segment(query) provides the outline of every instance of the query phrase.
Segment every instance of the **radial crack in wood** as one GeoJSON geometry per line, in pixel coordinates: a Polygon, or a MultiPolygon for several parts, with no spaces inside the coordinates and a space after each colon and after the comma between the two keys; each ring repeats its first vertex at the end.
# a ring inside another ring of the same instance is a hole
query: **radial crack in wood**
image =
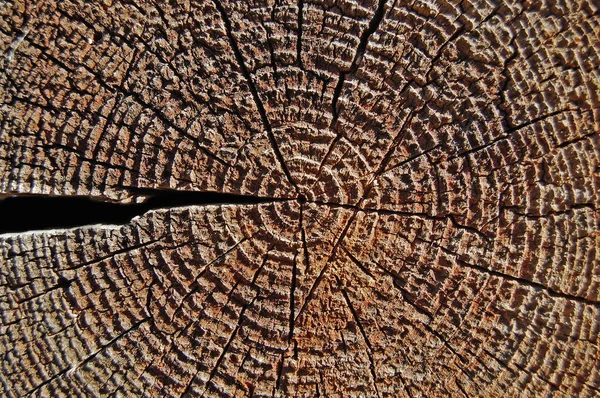
{"type": "Polygon", "coordinates": [[[592,0],[557,1],[337,0],[129,2],[13,1],[0,6],[0,207],[0,395],[5,396],[415,396],[597,396],[600,392],[600,144],[600,10],[592,0]],[[24,224],[27,215],[36,215],[36,223],[24,224]]]}

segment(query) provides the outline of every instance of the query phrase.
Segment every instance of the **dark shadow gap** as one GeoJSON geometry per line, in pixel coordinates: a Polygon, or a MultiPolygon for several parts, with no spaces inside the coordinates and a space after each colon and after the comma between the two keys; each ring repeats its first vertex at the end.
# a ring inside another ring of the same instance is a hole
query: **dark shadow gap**
{"type": "Polygon", "coordinates": [[[36,230],[59,229],[71,228],[95,224],[126,224],[133,218],[155,209],[172,208],[195,205],[221,205],[230,204],[239,205],[286,201],[287,199],[249,196],[211,192],[187,192],[168,190],[131,189],[137,195],[149,197],[144,203],[125,204],[110,202],[106,202],[82,196],[49,196],[43,195],[13,196],[0,200],[0,233],[16,233],[36,230]]]}

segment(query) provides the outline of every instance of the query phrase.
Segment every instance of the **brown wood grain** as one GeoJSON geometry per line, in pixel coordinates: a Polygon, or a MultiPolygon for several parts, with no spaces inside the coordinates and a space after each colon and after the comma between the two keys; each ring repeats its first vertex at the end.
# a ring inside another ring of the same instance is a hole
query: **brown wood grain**
{"type": "Polygon", "coordinates": [[[19,0],[0,3],[0,196],[85,196],[127,206],[166,192],[189,191],[244,195],[261,203],[222,203],[155,208],[122,224],[0,234],[0,396],[301,396],[446,397],[597,396],[600,392],[600,198],[600,5],[596,0],[542,1],[443,0],[317,1],[147,1],[19,0]]]}

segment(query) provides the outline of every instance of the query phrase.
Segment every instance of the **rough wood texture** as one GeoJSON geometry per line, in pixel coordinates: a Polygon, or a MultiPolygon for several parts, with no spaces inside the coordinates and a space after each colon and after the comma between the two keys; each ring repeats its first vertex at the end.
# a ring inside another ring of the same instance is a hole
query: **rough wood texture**
{"type": "Polygon", "coordinates": [[[114,1],[41,0],[0,3],[0,192],[7,195],[81,195],[122,203],[139,202],[159,191],[211,191],[261,197],[263,203],[176,207],[151,211],[122,226],[102,225],[0,236],[0,394],[8,396],[251,396],[595,396],[600,392],[600,247],[599,240],[600,18],[597,0],[539,1],[444,0],[350,1],[114,1]]]}

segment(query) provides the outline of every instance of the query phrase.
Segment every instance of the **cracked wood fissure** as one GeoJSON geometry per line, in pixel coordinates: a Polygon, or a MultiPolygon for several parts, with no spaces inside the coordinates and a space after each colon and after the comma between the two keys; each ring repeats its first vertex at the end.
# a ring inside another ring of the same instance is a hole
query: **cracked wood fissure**
{"type": "Polygon", "coordinates": [[[597,396],[600,392],[600,223],[598,186],[600,165],[600,10],[592,0],[556,1],[330,0],[133,2],[15,1],[0,5],[0,396],[302,396],[444,397],[597,396]]]}
{"type": "Polygon", "coordinates": [[[59,197],[38,195],[32,196],[11,196],[0,201],[0,216],[4,221],[0,228],[0,233],[11,233],[54,228],[64,228],[82,226],[93,224],[125,224],[135,217],[152,210],[198,205],[223,204],[255,204],[273,202],[280,202],[294,199],[262,197],[258,196],[208,192],[181,191],[161,189],[135,189],[131,190],[144,195],[143,203],[114,203],[95,200],[88,197],[74,196],[63,196],[59,197]],[[21,217],[10,216],[16,214],[24,215],[21,217]]]}

